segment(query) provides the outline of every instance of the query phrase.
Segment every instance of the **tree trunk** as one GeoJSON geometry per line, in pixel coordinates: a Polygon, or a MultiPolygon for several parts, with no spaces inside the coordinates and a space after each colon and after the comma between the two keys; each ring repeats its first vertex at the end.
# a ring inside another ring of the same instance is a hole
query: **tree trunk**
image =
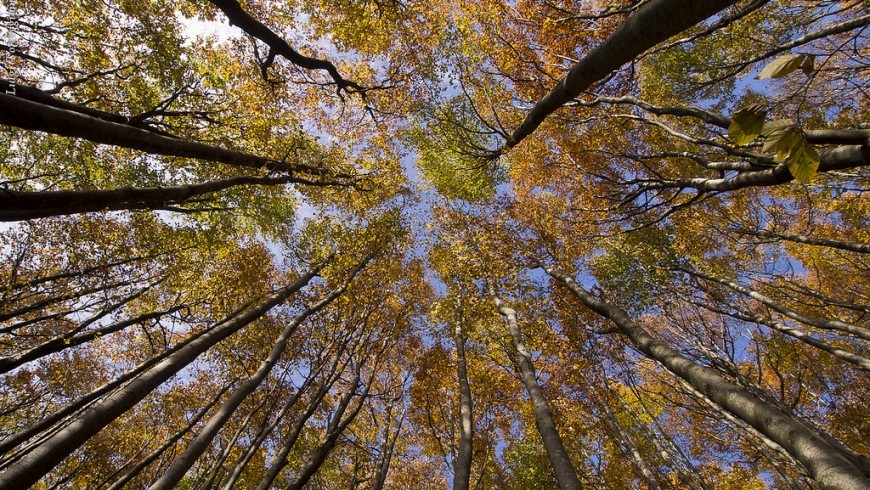
{"type": "Polygon", "coordinates": [[[630,62],[645,51],[700,22],[734,3],[734,0],[698,0],[690,2],[678,0],[653,0],[646,3],[609,37],[575,64],[564,78],[530,110],[522,124],[511,134],[505,144],[506,149],[512,148],[532,133],[548,116],[623,65],[630,62]]]}
{"type": "Polygon", "coordinates": [[[346,428],[356,417],[364,404],[371,383],[368,383],[363,391],[359,396],[358,402],[347,417],[342,419],[353,398],[357,396],[356,391],[360,385],[362,364],[357,366],[355,377],[347,392],[342,398],[327,427],[326,438],[322,444],[316,448],[312,455],[303,465],[298,474],[287,486],[286,490],[301,490],[322,465],[326,458],[335,446],[340,436],[346,428]]]}
{"type": "Polygon", "coordinates": [[[556,428],[554,419],[546,400],[538,383],[534,366],[531,357],[524,344],[514,310],[506,306],[496,294],[492,285],[488,283],[489,293],[500,315],[504,317],[510,331],[517,367],[523,383],[533,405],[537,427],[541,436],[560,489],[565,490],[574,490],[583,488],[563,444],[561,438],[556,428]]]}
{"type": "Polygon", "coordinates": [[[0,194],[0,221],[19,221],[45,217],[78,214],[106,210],[163,209],[181,204],[195,197],[210,194],[236,186],[247,185],[278,185],[291,182],[302,182],[312,185],[324,185],[329,183],[313,182],[292,176],[269,177],[247,176],[238,176],[204,183],[173,186],[140,188],[129,187],[107,190],[72,190],[29,192],[6,190],[0,194]]]}
{"type": "Polygon", "coordinates": [[[287,457],[307,422],[317,409],[335,382],[340,376],[346,366],[340,362],[341,351],[335,353],[334,360],[329,372],[325,376],[324,381],[309,401],[305,411],[297,418],[290,431],[286,436],[280,448],[276,453],[271,464],[257,486],[257,490],[268,490],[280,472],[287,464],[287,457]]]}
{"type": "Polygon", "coordinates": [[[462,313],[460,309],[457,314],[457,321],[454,338],[457,352],[457,375],[460,388],[460,434],[458,454],[454,463],[454,473],[453,490],[468,490],[469,486],[472,460],[473,440],[473,426],[472,397],[467,374],[467,367],[465,355],[465,337],[462,330],[462,313]]]}
{"type": "Polygon", "coordinates": [[[870,329],[841,320],[814,317],[804,314],[778,303],[772,299],[755,291],[733,282],[722,279],[703,273],[681,268],[677,270],[698,278],[724,285],[737,292],[754,299],[787,317],[810,326],[825,330],[830,330],[847,333],[866,340],[870,340],[870,329]]]}
{"type": "Polygon", "coordinates": [[[62,136],[79,138],[98,143],[123,147],[158,155],[181,157],[210,161],[260,170],[279,171],[292,173],[300,172],[312,175],[324,175],[328,173],[323,169],[297,163],[288,163],[243,152],[159,134],[153,131],[90,116],[80,112],[55,107],[0,93],[0,124],[55,134],[62,136]]]}
{"type": "Polygon", "coordinates": [[[103,336],[119,331],[136,324],[159,318],[185,308],[184,304],[166,310],[145,314],[126,320],[108,325],[81,335],[73,336],[63,335],[52,339],[21,353],[0,359],[0,373],[5,373],[22,365],[53,353],[59,352],[65,349],[77,346],[103,336]]]}
{"type": "Polygon", "coordinates": [[[227,385],[213,398],[211,402],[204,407],[183,427],[159,447],[153,451],[147,456],[137,463],[120,478],[113,483],[107,490],[120,490],[143,470],[153,462],[169,448],[171,447],[196,425],[199,421],[219,400],[222,395],[229,389],[231,385],[227,385]]]}

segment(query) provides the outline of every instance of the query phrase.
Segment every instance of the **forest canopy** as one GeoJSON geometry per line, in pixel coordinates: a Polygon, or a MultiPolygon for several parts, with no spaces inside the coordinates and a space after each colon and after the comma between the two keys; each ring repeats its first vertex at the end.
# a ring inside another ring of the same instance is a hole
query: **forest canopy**
{"type": "Polygon", "coordinates": [[[0,12],[0,489],[423,489],[870,489],[870,9],[865,1],[500,0],[413,2],[409,0],[75,0],[5,0],[0,12]]]}

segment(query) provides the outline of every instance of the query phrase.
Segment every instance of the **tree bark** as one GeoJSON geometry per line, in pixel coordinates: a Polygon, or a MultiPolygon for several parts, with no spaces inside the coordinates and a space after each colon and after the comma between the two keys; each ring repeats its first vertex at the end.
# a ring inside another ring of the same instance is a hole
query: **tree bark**
{"type": "Polygon", "coordinates": [[[862,243],[845,242],[845,241],[820,238],[803,235],[778,233],[762,230],[752,230],[741,228],[732,230],[738,233],[747,234],[759,237],[780,240],[785,240],[798,243],[822,246],[860,253],[870,253],[870,244],[862,243]]]}
{"type": "Polygon", "coordinates": [[[457,375],[460,388],[460,433],[458,454],[454,463],[454,473],[453,490],[468,490],[470,481],[473,445],[473,426],[472,397],[467,374],[467,367],[465,355],[465,338],[462,328],[463,318],[461,308],[457,313],[457,323],[455,327],[454,339],[457,353],[457,375]]]}
{"type": "Polygon", "coordinates": [[[19,221],[46,217],[68,215],[108,210],[164,209],[184,203],[195,197],[210,194],[233,187],[245,185],[277,185],[293,182],[311,185],[345,185],[337,181],[326,182],[314,181],[286,175],[277,177],[240,176],[202,183],[173,186],[141,188],[126,187],[109,190],[73,190],[30,192],[24,192],[5,190],[0,194],[0,221],[19,221]]]}
{"type": "Polygon", "coordinates": [[[297,418],[273,459],[272,464],[268,466],[263,476],[257,486],[257,490],[268,490],[280,472],[287,464],[287,457],[307,422],[317,409],[335,382],[340,376],[346,365],[340,362],[342,349],[335,353],[334,360],[330,369],[321,385],[309,401],[305,411],[297,418]]]}
{"type": "MultiPolygon", "coordinates": [[[[235,150],[230,150],[216,146],[159,134],[149,130],[94,117],[82,113],[47,105],[0,93],[0,124],[31,130],[46,132],[62,136],[79,138],[98,143],[128,148],[159,155],[181,157],[217,162],[242,167],[292,173],[303,173],[311,175],[330,175],[326,170],[308,165],[296,163],[288,163],[235,150]]],[[[338,174],[333,177],[350,177],[338,174]]]]}
{"type": "Polygon", "coordinates": [[[24,352],[0,359],[0,373],[4,373],[50,354],[88,342],[96,338],[116,332],[137,324],[159,318],[185,308],[184,304],[166,310],[145,314],[126,320],[105,326],[80,335],[65,335],[54,338],[24,352]]]}
{"type": "Polygon", "coordinates": [[[682,268],[676,269],[687,274],[726,286],[735,291],[754,299],[789,318],[810,326],[825,330],[830,330],[847,333],[865,340],[870,340],[870,329],[838,319],[819,318],[804,314],[785,306],[762,294],[733,282],[718,278],[708,274],[682,268]]]}
{"type": "Polygon", "coordinates": [[[152,463],[169,448],[171,447],[196,425],[214,405],[216,405],[222,395],[232,386],[228,384],[204,407],[192,417],[190,421],[160,446],[138,462],[120,478],[114,482],[106,490],[121,490],[131,480],[140,474],[146,467],[152,463]]]}
{"type": "Polygon", "coordinates": [[[582,488],[579,478],[568,456],[556,427],[553,416],[537,380],[536,372],[529,353],[523,341],[516,316],[515,310],[507,307],[497,295],[492,284],[487,283],[489,294],[499,313],[505,320],[508,326],[514,350],[514,355],[520,376],[533,405],[537,427],[541,436],[560,489],[565,490],[576,490],[582,488]]]}
{"type": "Polygon", "coordinates": [[[276,54],[279,54],[295,65],[308,70],[324,70],[331,76],[339,91],[351,89],[358,91],[364,90],[357,83],[347,80],[339,73],[337,68],[330,62],[326,60],[304,56],[291,47],[286,41],[266,26],[248,14],[236,0],[208,0],[214,5],[220,9],[227,17],[231,24],[239,27],[247,34],[262,41],[268,45],[270,50],[269,55],[263,70],[270,64],[276,54]]]}
{"type": "Polygon", "coordinates": [[[502,152],[515,146],[532,133],[548,116],[623,65],[630,62],[645,51],[700,22],[734,3],[734,0],[700,0],[689,2],[678,0],[650,0],[632,15],[614,33],[575,64],[564,78],[530,110],[522,124],[510,135],[502,152]]]}
{"type": "Polygon", "coordinates": [[[360,395],[355,392],[361,386],[361,364],[359,364],[353,380],[346,393],[341,399],[338,406],[329,421],[325,440],[315,449],[313,453],[303,465],[296,477],[287,485],[286,490],[301,490],[322,465],[326,458],[335,446],[340,436],[346,428],[356,417],[364,404],[370,382],[360,395]],[[360,396],[357,404],[346,417],[342,419],[354,396],[360,396]]]}

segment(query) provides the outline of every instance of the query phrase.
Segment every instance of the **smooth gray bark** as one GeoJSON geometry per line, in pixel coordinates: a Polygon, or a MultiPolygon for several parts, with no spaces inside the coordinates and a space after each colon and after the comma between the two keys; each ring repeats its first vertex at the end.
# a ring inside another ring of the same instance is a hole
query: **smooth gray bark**
{"type": "MultiPolygon", "coordinates": [[[[400,414],[398,418],[398,424],[392,432],[388,423],[384,430],[384,443],[381,449],[381,454],[378,462],[377,469],[373,478],[374,482],[372,486],[372,490],[382,490],[386,482],[393,456],[396,442],[402,430],[406,413],[406,408],[403,402],[400,414]]],[[[387,412],[392,413],[392,404],[387,412]]],[[[404,396],[404,387],[400,397],[404,396]]]]}
{"type": "Polygon", "coordinates": [[[307,284],[327,263],[322,262],[290,284],[273,293],[263,302],[216,327],[172,354],[99,403],[88,409],[75,420],[7,469],[0,477],[0,490],[16,490],[31,486],[99,431],[129,410],[164,382],[180,371],[208,349],[261,317],[307,284]]]}
{"type": "Polygon", "coordinates": [[[126,187],[108,190],[73,190],[30,192],[22,192],[11,190],[4,190],[0,195],[0,221],[18,221],[46,217],[68,215],[107,210],[168,209],[186,202],[197,196],[203,196],[233,187],[245,185],[278,185],[293,182],[300,182],[310,185],[343,185],[337,182],[317,182],[286,175],[275,177],[240,176],[202,183],[173,186],[140,188],[126,187]]]}
{"type": "Polygon", "coordinates": [[[138,462],[120,478],[114,482],[106,490],[121,490],[128,483],[142,472],[145,468],[156,460],[168,449],[173,446],[198,423],[213,406],[216,405],[220,398],[231,386],[227,385],[204,407],[192,417],[190,421],[160,446],[150,453],[144,458],[138,462]]]}
{"type": "Polygon", "coordinates": [[[783,240],[806,244],[821,246],[861,253],[870,253],[870,244],[864,243],[845,242],[845,241],[820,238],[804,235],[777,233],[764,230],[753,230],[742,228],[732,230],[738,233],[747,234],[763,238],[767,238],[777,240],[783,240]]]}
{"type": "MultiPolygon", "coordinates": [[[[94,117],[84,113],[56,107],[0,93],[0,124],[31,130],[84,139],[92,142],[129,148],[152,154],[198,159],[249,168],[292,173],[303,173],[311,175],[330,175],[324,169],[297,163],[289,163],[203,143],[162,135],[149,130],[94,117]]],[[[348,177],[339,174],[334,177],[348,177]]]]}
{"type": "Polygon", "coordinates": [[[515,310],[506,306],[496,294],[493,286],[488,283],[489,294],[499,313],[505,320],[508,326],[514,350],[514,355],[519,373],[533,406],[537,426],[560,489],[565,490],[575,490],[583,488],[565,449],[555,424],[554,418],[537,380],[536,372],[529,353],[524,343],[517,319],[515,310]]]}
{"type": "Polygon", "coordinates": [[[713,312],[729,316],[741,320],[751,322],[768,327],[830,354],[845,362],[849,363],[859,370],[870,372],[870,359],[855,354],[839,348],[827,342],[811,336],[803,331],[776,321],[768,317],[757,314],[749,310],[731,305],[738,313],[731,312],[709,305],[701,305],[705,308],[713,312]]]}
{"type": "Polygon", "coordinates": [[[729,281],[707,274],[678,267],[678,270],[693,276],[724,285],[737,292],[754,299],[789,318],[810,326],[825,330],[832,330],[847,333],[866,340],[870,340],[870,329],[838,319],[821,318],[803,314],[793,309],[780,304],[767,296],[733,282],[729,281]]]}
{"type": "Polygon", "coordinates": [[[179,305],[167,310],[145,314],[126,320],[107,325],[80,335],[64,335],[52,339],[21,353],[6,357],[0,359],[0,373],[5,373],[24,364],[41,358],[47,355],[61,351],[65,349],[77,346],[103,336],[119,331],[136,324],[159,318],[185,308],[185,305],[179,305]]]}
{"type": "Polygon", "coordinates": [[[777,443],[802,464],[824,489],[852,490],[870,488],[870,478],[844,454],[792,416],[761,400],[742,388],[726,380],[711,369],[699,365],[654,338],[644,329],[630,318],[624,310],[593,297],[569,276],[538,260],[538,264],[552,277],[567,287],[587,308],[612,321],[640,352],[655,360],[717,404],[777,443]]]}
{"type": "Polygon", "coordinates": [[[644,5],[610,36],[573,66],[564,78],[530,110],[522,124],[510,136],[501,152],[513,147],[529,135],[550,115],[593,85],[655,45],[687,29],[733,4],[734,0],[698,0],[689,2],[682,0],[651,0],[644,5]]]}
{"type": "Polygon", "coordinates": [[[307,422],[321,404],[324,398],[346,367],[346,362],[342,363],[340,358],[346,346],[340,346],[338,351],[334,353],[333,360],[330,370],[326,375],[323,382],[309,401],[304,412],[298,417],[283,440],[280,448],[275,455],[272,462],[268,467],[263,477],[257,485],[257,490],[268,490],[280,472],[287,464],[287,457],[307,422]]]}
{"type": "Polygon", "coordinates": [[[354,378],[347,392],[341,399],[328,424],[325,440],[318,446],[303,464],[298,473],[287,486],[286,490],[301,490],[319,469],[337,443],[340,436],[351,422],[355,419],[363,406],[371,383],[367,384],[362,393],[357,394],[356,390],[361,386],[361,363],[357,368],[354,378]],[[354,397],[359,396],[359,399],[346,418],[344,415],[354,397]]]}
{"type": "MultiPolygon", "coordinates": [[[[732,177],[720,178],[682,178],[671,180],[656,180],[644,185],[644,189],[693,189],[703,192],[727,192],[750,187],[763,187],[784,184],[794,180],[786,163],[782,162],[768,169],[744,172],[732,177]]],[[[817,172],[821,173],[870,165],[870,145],[845,145],[819,151],[820,162],[817,172]]]]}
{"type": "Polygon", "coordinates": [[[467,366],[465,354],[465,344],[466,340],[462,328],[462,315],[461,310],[457,314],[457,323],[455,327],[454,338],[457,354],[457,376],[460,388],[460,430],[459,447],[456,459],[454,463],[454,473],[453,490],[468,490],[471,473],[473,442],[473,426],[472,397],[467,372],[467,366]]]}
{"type": "Polygon", "coordinates": [[[610,427],[618,441],[651,490],[660,490],[661,488],[658,484],[654,474],[641,453],[639,447],[630,434],[626,433],[620,421],[615,417],[606,400],[603,400],[599,405],[607,423],[610,427]]]}

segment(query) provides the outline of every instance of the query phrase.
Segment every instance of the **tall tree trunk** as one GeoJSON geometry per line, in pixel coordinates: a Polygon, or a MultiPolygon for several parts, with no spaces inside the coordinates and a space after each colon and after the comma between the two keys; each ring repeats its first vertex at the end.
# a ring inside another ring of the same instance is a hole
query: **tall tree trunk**
{"type": "Polygon", "coordinates": [[[537,427],[541,436],[560,489],[565,490],[574,490],[583,488],[563,444],[561,438],[556,428],[553,416],[537,380],[536,372],[529,353],[523,341],[514,310],[506,306],[496,294],[494,287],[488,281],[489,294],[499,313],[505,320],[508,326],[513,345],[516,364],[523,383],[533,405],[537,427]]]}
{"type": "Polygon", "coordinates": [[[860,253],[870,253],[870,244],[864,243],[857,243],[821,238],[802,235],[779,233],[763,230],[753,230],[745,228],[741,228],[732,230],[738,233],[751,235],[763,238],[791,241],[793,242],[833,248],[860,253]]]}
{"type": "Polygon", "coordinates": [[[473,426],[472,397],[467,374],[467,366],[465,354],[465,338],[462,328],[463,317],[461,307],[457,313],[457,320],[454,337],[457,353],[457,375],[460,388],[460,433],[458,454],[454,463],[454,475],[453,490],[468,490],[471,473],[473,442],[473,426]]]}
{"type": "Polygon", "coordinates": [[[812,336],[801,330],[776,321],[769,317],[760,315],[737,305],[728,304],[736,312],[728,311],[711,305],[695,303],[712,312],[729,316],[736,319],[763,325],[818,349],[828,353],[860,370],[870,372],[870,359],[852,353],[812,336]]]}
{"type": "Polygon", "coordinates": [[[660,490],[661,488],[658,483],[652,470],[649,466],[641,453],[637,444],[613,413],[606,399],[601,401],[598,405],[605,417],[606,424],[610,427],[618,441],[651,490],[660,490]]]}
{"type": "Polygon", "coordinates": [[[355,376],[347,392],[340,401],[328,424],[325,440],[315,449],[313,453],[303,465],[295,478],[287,485],[286,490],[301,490],[319,469],[337,443],[339,438],[346,428],[356,417],[364,404],[371,383],[368,383],[361,394],[357,394],[356,390],[360,387],[362,365],[358,365],[355,376]],[[345,413],[355,396],[359,396],[359,400],[347,416],[343,419],[345,413]]]}
{"type": "MultiPolygon", "coordinates": [[[[85,114],[85,111],[67,104],[63,108],[0,93],[0,124],[55,134],[62,136],[81,138],[92,142],[123,147],[158,155],[190,158],[261,170],[277,171],[293,173],[302,172],[313,176],[329,174],[323,169],[299,163],[288,163],[243,152],[174,137],[159,134],[153,131],[132,126],[85,114]]],[[[347,177],[347,175],[336,175],[336,177],[347,177]]]]}
{"type": "Polygon", "coordinates": [[[297,418],[274,457],[271,465],[267,467],[264,475],[256,486],[257,490],[268,490],[278,475],[288,463],[287,457],[306,424],[322,402],[324,398],[346,367],[346,362],[342,363],[340,358],[346,346],[341,346],[334,355],[334,359],[330,371],[326,375],[323,382],[309,401],[305,411],[297,418]]]}
{"type": "MultiPolygon", "coordinates": [[[[372,486],[372,490],[382,490],[385,484],[391,463],[396,442],[403,427],[406,412],[406,408],[403,402],[397,426],[391,433],[389,430],[389,426],[385,427],[384,435],[384,442],[377,468],[374,477],[374,482],[372,486]]],[[[401,396],[404,396],[404,389],[403,392],[401,396]]]]}
{"type": "Polygon", "coordinates": [[[90,408],[74,421],[6,470],[0,478],[0,490],[15,490],[31,486],[69,455],[102,429],[134,406],[164,382],[183,369],[208,349],[261,317],[307,284],[326,264],[325,260],[289,285],[272,294],[262,303],[216,327],[171,355],[98,404],[90,408]]]}
{"type": "Polygon", "coordinates": [[[545,118],[623,65],[630,62],[645,51],[717,13],[735,2],[731,0],[698,0],[690,2],[679,0],[650,0],[633,14],[611,35],[572,66],[566,76],[529,111],[524,121],[509,137],[504,146],[511,148],[535,131],[545,118]]]}
{"type": "Polygon", "coordinates": [[[94,339],[119,331],[131,326],[171,314],[186,307],[186,305],[179,305],[169,309],[145,314],[126,320],[107,325],[80,335],[73,335],[65,334],[52,339],[21,353],[6,357],[0,359],[0,373],[8,372],[24,364],[41,358],[47,355],[54,353],[89,342],[94,339]]]}
{"type": "Polygon", "coordinates": [[[239,176],[196,184],[140,188],[126,187],[108,190],[71,190],[28,192],[5,190],[0,196],[0,221],[20,221],[44,217],[68,215],[107,210],[164,209],[182,204],[196,197],[214,193],[237,186],[250,185],[270,186],[294,182],[315,185],[342,184],[337,181],[333,182],[311,181],[297,177],[284,175],[276,177],[239,176]]]}
{"type": "Polygon", "coordinates": [[[844,454],[792,416],[761,400],[742,388],[724,379],[711,369],[699,365],[654,338],[640,326],[631,320],[624,310],[599,300],[582,288],[569,276],[537,260],[538,264],[551,276],[567,287],[587,308],[612,321],[640,352],[657,361],[677,376],[683,379],[714,402],[744,421],[780,445],[800,462],[820,484],[825,489],[847,489],[870,488],[870,478],[844,454]]]}

